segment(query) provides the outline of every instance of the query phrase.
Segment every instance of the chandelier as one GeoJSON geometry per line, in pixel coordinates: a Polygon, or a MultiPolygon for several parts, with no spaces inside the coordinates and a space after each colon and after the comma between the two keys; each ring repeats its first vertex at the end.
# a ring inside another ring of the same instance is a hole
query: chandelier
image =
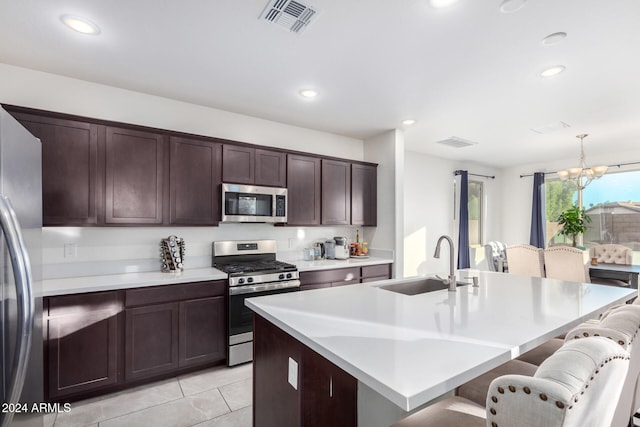
{"type": "Polygon", "coordinates": [[[608,166],[601,166],[587,167],[585,161],[585,156],[584,152],[583,139],[589,135],[587,134],[582,134],[575,136],[580,139],[580,154],[578,167],[557,171],[558,176],[560,177],[561,181],[574,180],[580,190],[584,189],[592,180],[600,178],[606,173],[608,166]]]}

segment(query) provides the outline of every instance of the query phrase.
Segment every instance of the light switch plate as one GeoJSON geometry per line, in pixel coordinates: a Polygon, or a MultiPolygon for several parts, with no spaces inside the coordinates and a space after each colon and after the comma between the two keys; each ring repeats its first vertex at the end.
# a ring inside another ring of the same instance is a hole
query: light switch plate
{"type": "Polygon", "coordinates": [[[290,357],[289,357],[288,380],[288,381],[295,390],[298,390],[298,363],[290,357]]]}

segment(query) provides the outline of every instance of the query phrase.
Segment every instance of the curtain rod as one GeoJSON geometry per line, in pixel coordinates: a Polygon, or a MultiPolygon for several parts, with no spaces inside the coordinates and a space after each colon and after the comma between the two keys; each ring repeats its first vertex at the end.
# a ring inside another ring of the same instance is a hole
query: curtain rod
{"type": "MultiPolygon", "coordinates": [[[[620,168],[620,167],[624,166],[640,164],[640,160],[635,162],[622,163],[616,164],[608,165],[609,168],[616,167],[620,168]]],[[[529,177],[535,175],[532,173],[528,173],[530,174],[522,174],[521,173],[520,178],[529,177]]],[[[544,172],[544,175],[556,174],[557,172],[558,171],[554,171],[550,172],[544,172]]]]}
{"type": "MultiPolygon", "coordinates": [[[[482,177],[490,179],[495,179],[495,176],[484,175],[480,174],[468,173],[468,175],[482,177]]],[[[454,175],[460,175],[462,171],[463,170],[456,170],[454,173],[454,175]]]]}

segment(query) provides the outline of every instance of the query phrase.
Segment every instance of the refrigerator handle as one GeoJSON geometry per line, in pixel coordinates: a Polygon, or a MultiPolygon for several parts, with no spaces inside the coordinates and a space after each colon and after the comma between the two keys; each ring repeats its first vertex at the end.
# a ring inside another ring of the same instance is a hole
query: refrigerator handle
{"type": "MultiPolygon", "coordinates": [[[[16,330],[16,344],[12,367],[7,388],[7,403],[18,403],[25,379],[31,344],[34,320],[34,299],[32,291],[32,281],[29,258],[16,215],[8,198],[0,195],[0,225],[7,241],[7,247],[11,260],[16,289],[17,311],[18,324],[16,330]]],[[[10,411],[0,414],[2,427],[10,425],[14,413],[10,411]]]]}

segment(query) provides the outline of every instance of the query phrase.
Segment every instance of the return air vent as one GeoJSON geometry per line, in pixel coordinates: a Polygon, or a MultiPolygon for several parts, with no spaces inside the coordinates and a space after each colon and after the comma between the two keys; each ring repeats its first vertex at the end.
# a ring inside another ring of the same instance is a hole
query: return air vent
{"type": "Polygon", "coordinates": [[[278,25],[287,30],[299,34],[308,27],[312,20],[317,15],[318,10],[312,6],[293,0],[270,0],[259,18],[278,25]]]}
{"type": "Polygon", "coordinates": [[[451,147],[456,148],[461,148],[469,146],[478,144],[479,143],[475,142],[456,137],[451,137],[445,140],[437,141],[437,143],[451,147]]]}
{"type": "Polygon", "coordinates": [[[570,127],[570,125],[564,122],[560,121],[558,122],[552,123],[532,128],[530,129],[534,132],[541,134],[547,134],[555,132],[570,127]]]}

